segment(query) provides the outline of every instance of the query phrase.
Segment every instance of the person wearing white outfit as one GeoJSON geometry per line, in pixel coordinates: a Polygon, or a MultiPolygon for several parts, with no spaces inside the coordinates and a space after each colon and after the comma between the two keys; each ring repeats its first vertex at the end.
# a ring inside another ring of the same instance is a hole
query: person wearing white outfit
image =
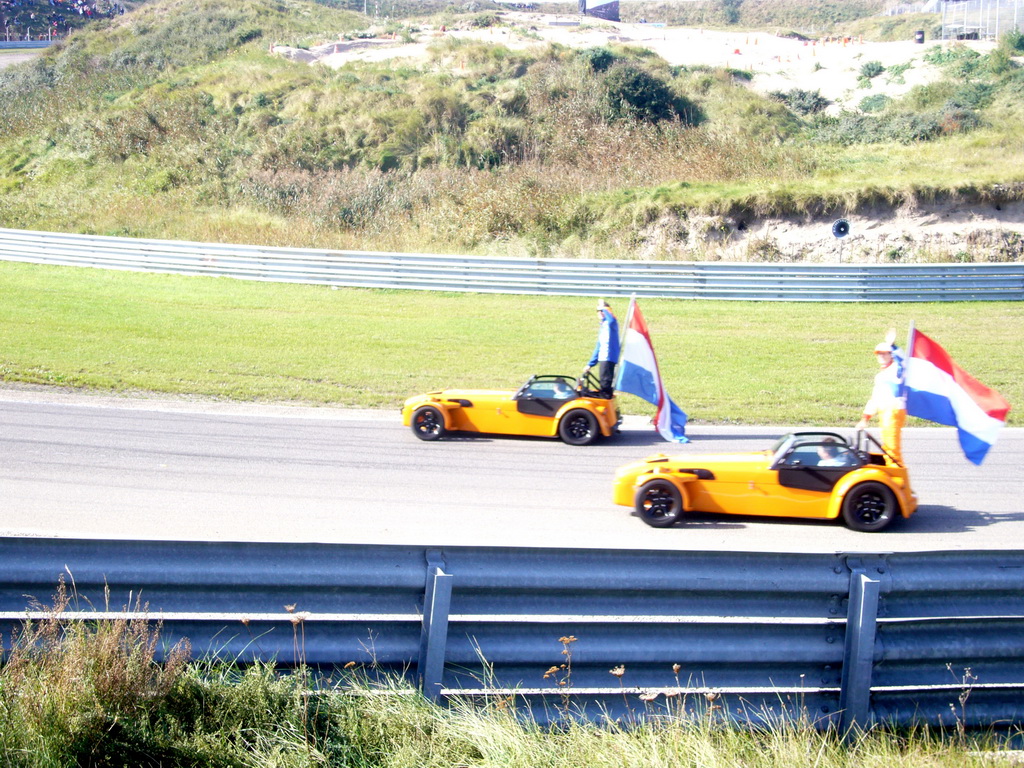
{"type": "Polygon", "coordinates": [[[906,399],[901,395],[902,383],[902,373],[896,359],[901,356],[895,342],[895,330],[890,330],[884,342],[877,345],[874,351],[880,370],[876,373],[871,396],[864,408],[862,417],[856,426],[857,429],[866,429],[871,419],[877,414],[881,428],[882,446],[898,464],[902,464],[901,439],[901,432],[906,420],[906,399]]]}

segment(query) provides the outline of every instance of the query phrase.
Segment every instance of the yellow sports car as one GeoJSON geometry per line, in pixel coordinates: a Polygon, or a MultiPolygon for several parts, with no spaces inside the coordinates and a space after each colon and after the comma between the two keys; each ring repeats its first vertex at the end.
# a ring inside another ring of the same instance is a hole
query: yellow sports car
{"type": "Polygon", "coordinates": [[[435,440],[450,432],[469,432],[529,436],[556,437],[571,445],[586,445],[615,432],[620,420],[616,400],[599,396],[597,383],[591,374],[585,374],[578,379],[560,375],[539,375],[531,377],[518,391],[452,389],[415,396],[406,400],[402,409],[403,424],[411,427],[414,434],[422,440],[435,440]]]}
{"type": "Polygon", "coordinates": [[[918,507],[906,467],[894,460],[871,435],[862,431],[850,442],[836,432],[808,431],[783,435],[771,449],[758,452],[694,456],[667,456],[662,453],[619,468],[614,481],[613,498],[616,504],[633,507],[646,524],[656,527],[670,527],[687,512],[697,512],[830,519],[841,517],[849,528],[860,531],[880,531],[890,524],[897,513],[908,518],[918,507]]]}

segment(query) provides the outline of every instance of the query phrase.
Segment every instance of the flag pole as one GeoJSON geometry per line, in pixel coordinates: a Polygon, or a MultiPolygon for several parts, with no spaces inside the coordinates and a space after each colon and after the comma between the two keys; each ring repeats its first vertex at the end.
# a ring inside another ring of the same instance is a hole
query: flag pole
{"type": "MultiPolygon", "coordinates": [[[[908,364],[913,355],[913,349],[916,336],[915,331],[915,325],[912,319],[909,324],[906,357],[908,364]]],[[[904,367],[904,376],[906,369],[906,364],[904,367]]]]}
{"type": "Polygon", "coordinates": [[[613,389],[618,390],[618,386],[621,381],[623,370],[623,366],[621,363],[622,351],[624,347],[627,333],[631,323],[634,311],[636,295],[634,291],[631,295],[626,317],[625,322],[620,329],[620,360],[616,367],[615,379],[613,383],[613,389]]]}
{"type": "Polygon", "coordinates": [[[620,349],[625,340],[626,333],[631,323],[634,312],[636,294],[632,293],[631,295],[626,317],[625,322],[620,331],[620,349]]]}
{"type": "Polygon", "coordinates": [[[901,365],[894,359],[898,366],[898,388],[897,395],[901,397],[906,397],[906,389],[905,380],[910,361],[913,355],[913,346],[915,335],[915,327],[912,319],[909,324],[907,342],[906,353],[901,365]]]}

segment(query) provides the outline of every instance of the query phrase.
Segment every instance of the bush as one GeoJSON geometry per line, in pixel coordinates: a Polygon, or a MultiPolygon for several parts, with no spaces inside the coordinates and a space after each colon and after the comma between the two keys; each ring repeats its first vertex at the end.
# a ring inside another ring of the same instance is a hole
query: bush
{"type": "Polygon", "coordinates": [[[495,167],[510,162],[517,162],[523,159],[529,133],[529,123],[519,118],[499,118],[487,117],[473,123],[467,131],[460,149],[465,164],[483,169],[495,167]]]}
{"type": "Polygon", "coordinates": [[[845,112],[836,119],[817,122],[812,136],[818,141],[846,145],[886,142],[911,143],[931,140],[944,133],[941,113],[927,113],[897,112],[884,115],[873,115],[845,112]]]}
{"type": "Polygon", "coordinates": [[[1001,75],[1013,69],[1015,65],[1012,59],[1013,52],[1000,46],[989,53],[986,60],[988,71],[992,74],[997,75],[1001,75]]]}
{"type": "Polygon", "coordinates": [[[1000,38],[999,47],[1007,51],[1012,55],[1016,55],[1024,52],[1024,33],[1015,29],[1003,34],[1000,38]]]}
{"type": "Polygon", "coordinates": [[[983,63],[983,56],[976,51],[961,44],[957,44],[951,48],[945,49],[937,47],[932,49],[923,57],[926,62],[933,64],[942,68],[947,77],[956,80],[967,80],[977,76],[981,71],[983,63]]]}
{"type": "Polygon", "coordinates": [[[479,28],[489,28],[500,24],[500,18],[496,12],[486,12],[484,13],[480,13],[470,18],[469,22],[471,26],[479,28]]]}
{"type": "Polygon", "coordinates": [[[793,111],[801,115],[816,114],[826,108],[830,102],[825,98],[821,96],[820,91],[808,91],[800,89],[793,89],[787,92],[773,92],[769,94],[770,97],[784,104],[793,111]]]}
{"type": "Polygon", "coordinates": [[[891,98],[883,94],[873,94],[862,99],[858,106],[861,111],[866,113],[879,112],[881,111],[892,102],[891,98]]]}
{"type": "Polygon", "coordinates": [[[878,76],[885,71],[885,67],[878,61],[870,61],[863,64],[860,69],[860,76],[869,80],[878,76]]]}
{"type": "Polygon", "coordinates": [[[994,97],[995,89],[993,85],[975,82],[971,82],[961,85],[947,101],[943,110],[966,110],[981,109],[990,105],[994,97]]]}
{"type": "Polygon", "coordinates": [[[610,68],[616,59],[615,55],[606,47],[601,46],[583,50],[580,54],[589,65],[592,71],[597,72],[603,72],[610,68]]]}
{"type": "Polygon", "coordinates": [[[890,83],[894,83],[901,84],[905,83],[904,75],[912,66],[912,62],[906,62],[891,66],[887,69],[888,75],[886,80],[890,83]]]}
{"type": "Polygon", "coordinates": [[[604,83],[607,90],[608,103],[613,116],[620,118],[632,118],[655,122],[672,118],[677,115],[674,94],[666,83],[646,71],[627,64],[621,64],[614,67],[606,77],[604,83]]]}

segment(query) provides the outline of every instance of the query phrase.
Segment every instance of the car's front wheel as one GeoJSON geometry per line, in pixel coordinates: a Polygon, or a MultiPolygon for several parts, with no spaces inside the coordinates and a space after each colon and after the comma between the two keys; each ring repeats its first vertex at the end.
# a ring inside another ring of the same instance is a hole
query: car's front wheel
{"type": "Polygon", "coordinates": [[[411,421],[411,429],[419,439],[429,441],[438,439],[446,433],[443,415],[440,410],[432,406],[424,406],[417,409],[413,414],[411,421]]]}
{"type": "Polygon", "coordinates": [[[647,524],[653,527],[669,527],[676,523],[682,515],[682,497],[678,488],[670,481],[663,479],[653,479],[640,486],[635,493],[635,510],[638,516],[647,524]]]}
{"type": "Polygon", "coordinates": [[[560,421],[558,428],[559,437],[566,443],[572,445],[587,445],[593,443],[600,434],[596,417],[589,411],[582,409],[574,409],[565,414],[560,421]]]}
{"type": "Polygon", "coordinates": [[[842,504],[842,516],[846,525],[853,530],[869,532],[881,531],[891,523],[897,511],[897,501],[891,489],[878,482],[864,482],[853,487],[847,492],[842,504]]]}

